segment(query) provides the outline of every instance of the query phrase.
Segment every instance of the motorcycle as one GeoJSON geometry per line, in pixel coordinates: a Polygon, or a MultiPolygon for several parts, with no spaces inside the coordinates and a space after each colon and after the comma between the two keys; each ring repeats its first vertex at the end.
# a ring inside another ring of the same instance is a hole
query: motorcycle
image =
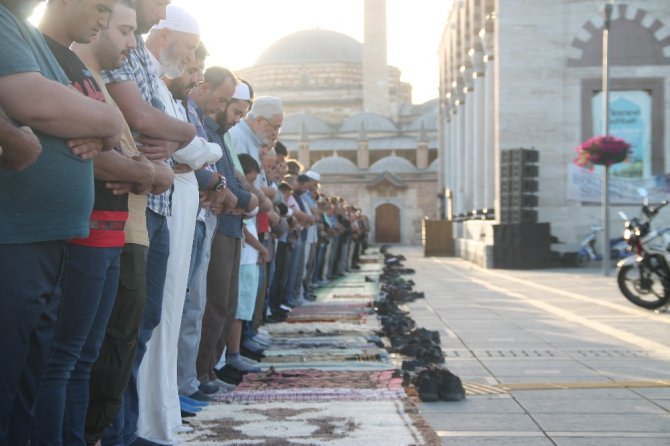
{"type": "Polygon", "coordinates": [[[634,255],[618,262],[617,282],[620,290],[631,303],[646,309],[656,309],[667,305],[670,300],[670,227],[667,227],[651,230],[651,221],[668,202],[664,201],[656,207],[650,207],[646,197],[642,209],[642,217],[629,219],[624,213],[620,212],[620,216],[625,220],[624,229],[624,239],[627,243],[629,249],[634,255]]]}
{"type": "MultiPolygon", "coordinates": [[[[583,267],[588,266],[591,261],[602,260],[602,255],[596,251],[596,244],[599,233],[603,230],[602,226],[592,225],[591,227],[591,231],[580,243],[580,247],[575,259],[576,266],[583,267]]],[[[630,254],[627,249],[627,244],[623,237],[610,238],[610,260],[618,260],[629,256],[630,254]]]]}

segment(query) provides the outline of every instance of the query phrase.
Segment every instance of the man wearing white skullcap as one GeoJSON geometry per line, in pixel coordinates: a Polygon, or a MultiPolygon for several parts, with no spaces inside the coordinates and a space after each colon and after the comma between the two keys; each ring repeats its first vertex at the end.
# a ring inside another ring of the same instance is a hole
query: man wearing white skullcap
{"type": "MultiPolygon", "coordinates": [[[[155,328],[151,338],[147,343],[147,350],[138,372],[137,387],[139,398],[138,436],[142,439],[162,444],[175,442],[175,433],[183,430],[176,372],[178,359],[178,340],[187,287],[196,221],[199,204],[199,186],[194,170],[215,162],[221,157],[221,147],[208,141],[202,133],[172,156],[175,161],[175,179],[171,199],[172,205],[171,214],[166,218],[169,232],[169,250],[160,316],[160,324],[155,328]]],[[[152,55],[155,69],[162,79],[158,84],[159,97],[165,106],[167,114],[183,121],[188,121],[184,107],[175,101],[166,84],[181,77],[187,68],[195,62],[195,51],[199,44],[200,30],[196,20],[187,10],[170,4],[165,19],[151,29],[147,38],[146,46],[152,55]]],[[[229,100],[233,91],[232,87],[223,92],[229,100]]]]}

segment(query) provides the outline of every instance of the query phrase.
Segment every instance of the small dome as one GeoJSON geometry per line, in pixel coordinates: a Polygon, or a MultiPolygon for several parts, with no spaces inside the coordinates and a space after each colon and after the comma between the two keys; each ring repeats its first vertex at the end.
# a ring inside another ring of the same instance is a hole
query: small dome
{"type": "Polygon", "coordinates": [[[282,133],[287,134],[300,134],[303,124],[307,135],[316,134],[328,134],[332,132],[331,127],[326,123],[312,114],[306,113],[302,113],[298,114],[292,115],[286,117],[282,125],[282,133]]]}
{"type": "Polygon", "coordinates": [[[275,65],[327,63],[347,63],[362,64],[362,44],[349,36],[337,32],[318,29],[297,32],[287,36],[276,42],[264,51],[258,60],[255,66],[268,65],[275,65]]]}
{"type": "Polygon", "coordinates": [[[310,169],[322,174],[354,174],[359,172],[359,171],[355,164],[349,160],[345,158],[337,156],[331,156],[322,159],[313,164],[310,169]]]}
{"type": "Polygon", "coordinates": [[[436,158],[428,167],[426,170],[430,172],[438,172],[439,170],[439,168],[440,158],[436,158]]]}
{"type": "Polygon", "coordinates": [[[401,157],[392,155],[381,159],[376,162],[369,168],[370,172],[378,173],[382,173],[386,171],[397,174],[408,173],[413,173],[417,172],[417,168],[412,163],[406,159],[401,157]]]}
{"type": "Polygon", "coordinates": [[[437,131],[438,115],[437,110],[433,110],[423,114],[414,120],[411,124],[407,125],[404,129],[406,131],[417,131],[417,132],[421,130],[422,124],[425,131],[437,131]]]}
{"type": "Polygon", "coordinates": [[[398,130],[395,124],[388,118],[384,116],[372,113],[363,112],[355,115],[347,119],[342,125],[339,132],[349,133],[352,132],[359,132],[363,125],[365,132],[397,132],[398,130]]]}

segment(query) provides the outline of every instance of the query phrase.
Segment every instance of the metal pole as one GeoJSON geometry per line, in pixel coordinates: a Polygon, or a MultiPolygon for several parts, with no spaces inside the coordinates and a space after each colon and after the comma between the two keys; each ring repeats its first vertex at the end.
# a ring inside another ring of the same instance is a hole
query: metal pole
{"type": "MultiPolygon", "coordinates": [[[[604,24],[602,40],[602,129],[605,136],[609,135],[609,84],[608,41],[612,5],[609,3],[604,6],[604,24]]],[[[602,218],[603,222],[602,267],[602,272],[604,276],[608,276],[610,267],[610,245],[609,247],[610,233],[609,204],[609,166],[604,166],[602,174],[602,218]]]]}

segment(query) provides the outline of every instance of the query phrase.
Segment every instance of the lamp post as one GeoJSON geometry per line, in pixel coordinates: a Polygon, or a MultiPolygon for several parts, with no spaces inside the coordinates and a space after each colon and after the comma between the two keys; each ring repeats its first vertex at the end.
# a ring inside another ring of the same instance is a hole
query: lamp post
{"type": "MultiPolygon", "coordinates": [[[[609,32],[612,9],[612,1],[604,5],[603,12],[604,23],[602,37],[602,129],[605,136],[609,135],[609,63],[608,59],[609,45],[609,32]]],[[[602,259],[602,272],[604,276],[609,276],[610,248],[609,242],[610,238],[609,199],[609,166],[605,165],[602,171],[602,218],[603,222],[602,259]]]]}

